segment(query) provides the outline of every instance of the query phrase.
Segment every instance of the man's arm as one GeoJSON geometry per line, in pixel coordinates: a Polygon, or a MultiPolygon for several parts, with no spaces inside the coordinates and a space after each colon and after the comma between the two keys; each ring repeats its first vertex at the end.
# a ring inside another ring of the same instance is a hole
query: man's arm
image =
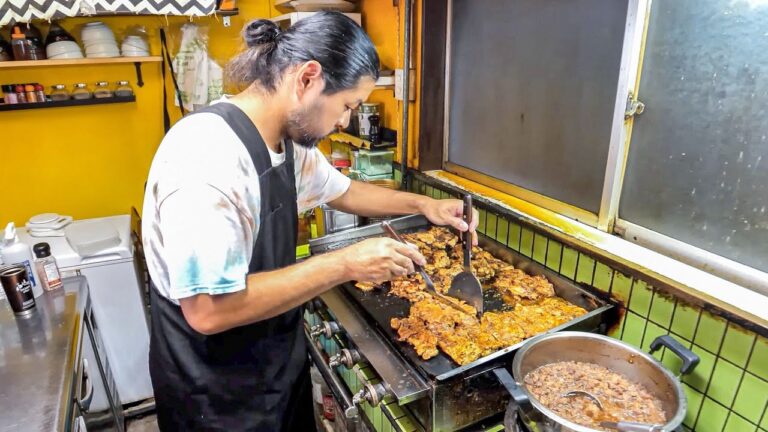
{"type": "Polygon", "coordinates": [[[377,238],[364,241],[344,249],[318,256],[282,269],[247,275],[246,289],[234,293],[217,295],[200,294],[180,299],[180,305],[186,320],[194,330],[204,334],[214,334],[236,327],[264,320],[276,316],[302,304],[334,286],[350,280],[380,282],[402,276],[414,271],[413,261],[424,264],[424,257],[416,250],[387,238],[377,238]]]}
{"type": "Polygon", "coordinates": [[[478,213],[474,211],[472,226],[468,227],[462,218],[463,212],[463,204],[461,200],[452,199],[438,200],[426,196],[389,189],[353,180],[346,192],[338,198],[328,203],[334,208],[346,212],[368,217],[415,214],[423,214],[433,223],[437,225],[449,225],[462,232],[469,230],[474,232],[479,220],[478,213]]]}

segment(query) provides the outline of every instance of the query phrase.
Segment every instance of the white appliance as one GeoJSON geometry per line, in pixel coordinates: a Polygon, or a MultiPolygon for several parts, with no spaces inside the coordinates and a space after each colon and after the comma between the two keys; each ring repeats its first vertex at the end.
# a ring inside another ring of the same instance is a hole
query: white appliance
{"type": "MultiPolygon", "coordinates": [[[[96,222],[108,223],[113,226],[119,235],[119,244],[86,257],[80,256],[70,245],[66,237],[59,236],[45,237],[31,237],[26,230],[19,229],[19,238],[30,246],[44,241],[49,244],[63,276],[83,275],[87,279],[95,317],[99,323],[104,346],[123,405],[153,397],[148,365],[149,341],[149,329],[147,313],[144,305],[139,274],[131,235],[129,214],[109,217],[74,221],[67,227],[92,225],[96,222]]],[[[108,405],[106,395],[96,391],[92,405],[93,410],[107,409],[108,405]]]]}

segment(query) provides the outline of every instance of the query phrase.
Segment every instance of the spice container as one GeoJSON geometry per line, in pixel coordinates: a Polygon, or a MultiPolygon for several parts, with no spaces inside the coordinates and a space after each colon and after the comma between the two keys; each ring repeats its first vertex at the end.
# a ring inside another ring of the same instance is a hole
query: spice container
{"type": "Polygon", "coordinates": [[[16,95],[17,97],[18,103],[28,103],[24,85],[16,85],[15,88],[16,95]]]}
{"type": "Polygon", "coordinates": [[[5,104],[19,104],[18,99],[13,85],[4,85],[2,86],[4,101],[5,104]]]}
{"type": "Polygon", "coordinates": [[[28,104],[29,103],[34,103],[38,102],[37,97],[37,95],[35,91],[35,86],[31,84],[26,84],[25,87],[26,96],[28,104]]]}
{"type": "Polygon", "coordinates": [[[369,116],[369,141],[373,144],[378,144],[381,142],[380,125],[380,117],[378,113],[379,112],[375,112],[369,116]]]}
{"type": "Polygon", "coordinates": [[[97,83],[96,88],[93,93],[93,96],[98,99],[105,98],[109,98],[113,97],[113,92],[109,88],[108,82],[102,81],[97,83]]]}
{"type": "Polygon", "coordinates": [[[359,120],[359,134],[360,138],[368,140],[370,137],[370,130],[371,126],[370,119],[372,115],[379,113],[378,104],[372,103],[363,103],[360,107],[358,116],[359,120]]]}
{"type": "Polygon", "coordinates": [[[12,40],[11,44],[13,55],[15,60],[30,60],[31,53],[33,49],[33,46],[31,41],[27,39],[25,35],[21,31],[21,29],[17,27],[18,28],[14,28],[14,32],[11,36],[12,40]]]}
{"type": "Polygon", "coordinates": [[[46,96],[44,92],[44,87],[38,83],[37,82],[34,86],[35,92],[37,99],[38,102],[46,102],[46,96]]]}
{"type": "Polygon", "coordinates": [[[42,242],[34,245],[33,250],[36,258],[35,261],[36,270],[41,282],[43,289],[47,291],[51,291],[63,286],[60,273],[55,257],[51,256],[50,246],[48,243],[42,242]]]}
{"type": "Polygon", "coordinates": [[[62,84],[57,84],[52,87],[53,89],[50,95],[50,99],[53,101],[62,101],[70,99],[70,95],[66,88],[66,86],[62,84]]]}
{"type": "Polygon", "coordinates": [[[74,87],[72,94],[72,98],[76,100],[81,100],[88,99],[92,98],[92,94],[85,83],[77,83],[74,87]]]}
{"type": "Polygon", "coordinates": [[[115,91],[115,96],[120,97],[127,97],[134,96],[134,92],[128,81],[118,81],[118,86],[115,91]]]}

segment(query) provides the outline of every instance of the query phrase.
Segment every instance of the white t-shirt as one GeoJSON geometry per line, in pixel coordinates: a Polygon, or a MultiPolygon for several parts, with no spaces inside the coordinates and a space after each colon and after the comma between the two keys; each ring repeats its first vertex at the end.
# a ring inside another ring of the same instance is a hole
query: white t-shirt
{"type": "MultiPolygon", "coordinates": [[[[178,299],[201,294],[219,294],[235,292],[244,289],[249,264],[259,228],[260,194],[258,175],[245,146],[222,118],[214,113],[200,113],[182,119],[170,129],[158,148],[151,166],[146,187],[142,219],[143,242],[149,272],[160,293],[178,304],[178,299]]],[[[349,188],[350,180],[334,169],[319,150],[294,145],[295,171],[299,213],[340,197],[349,188]]],[[[277,166],[284,162],[286,153],[275,153],[270,150],[272,165],[277,166]]]]}

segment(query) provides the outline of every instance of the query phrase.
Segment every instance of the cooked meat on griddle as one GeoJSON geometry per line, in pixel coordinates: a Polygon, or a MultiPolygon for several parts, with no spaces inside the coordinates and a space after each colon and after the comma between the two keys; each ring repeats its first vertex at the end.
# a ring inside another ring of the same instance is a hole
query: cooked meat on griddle
{"type": "Polygon", "coordinates": [[[355,282],[355,287],[362,291],[367,292],[369,292],[377,288],[381,286],[377,284],[372,282],[355,282]]]}
{"type": "Polygon", "coordinates": [[[517,304],[512,312],[514,314],[516,322],[524,329],[526,338],[539,334],[587,313],[585,309],[574,305],[559,297],[549,297],[537,303],[527,305],[517,304]]]}
{"type": "MultiPolygon", "coordinates": [[[[465,303],[456,300],[468,313],[462,313],[440,302],[429,293],[420,275],[415,274],[393,280],[388,294],[407,299],[411,304],[409,316],[402,318],[392,318],[390,324],[398,333],[399,339],[412,345],[420,357],[426,360],[438,355],[440,349],[460,365],[465,365],[483,356],[516,344],[529,337],[541,333],[586,313],[583,309],[555,296],[553,285],[544,276],[532,276],[497,258],[478,247],[474,247],[472,267],[475,273],[484,285],[484,289],[493,289],[499,292],[510,310],[498,311],[488,311],[477,321],[475,309],[465,303]]],[[[432,279],[437,291],[446,294],[455,275],[463,271],[463,257],[457,236],[447,229],[434,227],[426,231],[402,235],[407,241],[418,246],[427,261],[425,269],[432,279]]],[[[369,291],[375,288],[375,284],[358,284],[358,289],[369,291]]]]}
{"type": "Polygon", "coordinates": [[[520,303],[525,304],[535,303],[545,298],[553,297],[555,294],[553,285],[543,276],[530,276],[520,269],[509,268],[499,271],[490,286],[495,289],[501,294],[504,301],[508,304],[513,306],[520,303]]]}

